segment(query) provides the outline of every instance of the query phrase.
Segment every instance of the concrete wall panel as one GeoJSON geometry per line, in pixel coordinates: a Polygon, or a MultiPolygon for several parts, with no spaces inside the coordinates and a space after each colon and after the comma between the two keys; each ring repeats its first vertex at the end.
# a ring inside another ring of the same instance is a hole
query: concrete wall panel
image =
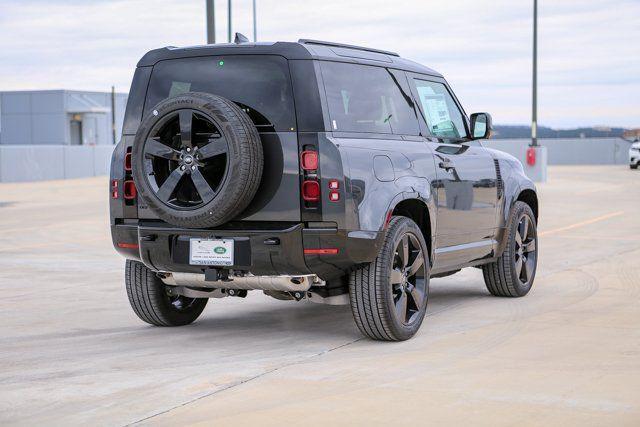
{"type": "Polygon", "coordinates": [[[67,115],[63,112],[56,113],[33,114],[31,122],[32,132],[31,130],[33,144],[56,144],[61,145],[66,144],[65,136],[68,123],[67,115]]]}
{"type": "Polygon", "coordinates": [[[19,92],[12,93],[11,91],[7,93],[2,93],[0,97],[1,99],[0,109],[2,112],[2,114],[29,114],[31,111],[30,97],[29,93],[19,92]]]}
{"type": "MultiPolygon", "coordinates": [[[[628,150],[631,143],[618,138],[595,138],[591,139],[541,139],[538,143],[548,148],[548,165],[587,165],[610,164],[626,164],[628,160],[628,150]]],[[[483,141],[484,146],[501,150],[513,155],[524,163],[526,152],[530,139],[496,139],[483,141]]]]}
{"type": "Polygon", "coordinates": [[[94,159],[94,173],[96,176],[107,175],[110,173],[110,169],[111,157],[115,146],[111,145],[98,145],[94,147],[93,161],[94,159]]]}
{"type": "Polygon", "coordinates": [[[22,146],[0,146],[0,181],[5,182],[14,182],[64,179],[64,159],[63,146],[29,145],[22,146]]]}
{"type": "Polygon", "coordinates": [[[41,113],[64,113],[64,93],[61,91],[34,91],[31,95],[31,112],[36,114],[41,113]]]}
{"type": "Polygon", "coordinates": [[[64,146],[64,178],[77,178],[93,176],[95,175],[94,164],[94,152],[93,147],[77,146],[64,146]]]}
{"type": "Polygon", "coordinates": [[[3,114],[1,120],[0,143],[5,144],[13,144],[17,145],[28,144],[32,144],[31,116],[27,114],[3,114]]]}

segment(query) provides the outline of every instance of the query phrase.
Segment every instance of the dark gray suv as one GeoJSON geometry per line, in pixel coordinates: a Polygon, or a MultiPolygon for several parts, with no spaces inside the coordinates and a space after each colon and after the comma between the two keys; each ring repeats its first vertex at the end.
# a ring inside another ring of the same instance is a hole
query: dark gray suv
{"type": "Polygon", "coordinates": [[[126,287],[132,308],[143,321],[160,326],[188,325],[201,314],[209,298],[245,297],[248,290],[259,290],[277,299],[351,305],[356,324],[366,336],[380,340],[405,340],[414,335],[423,321],[429,296],[429,278],[447,276],[469,266],[482,268],[489,293],[505,297],[523,297],[531,288],[536,271],[538,202],[535,188],[516,158],[480,145],[491,133],[491,117],[486,113],[466,115],[445,79],[433,70],[386,51],[312,40],[301,40],[296,43],[235,43],[179,48],[169,47],[150,51],[139,61],[130,90],[122,138],[113,155],[110,186],[111,230],[115,249],[126,258],[126,287]]]}

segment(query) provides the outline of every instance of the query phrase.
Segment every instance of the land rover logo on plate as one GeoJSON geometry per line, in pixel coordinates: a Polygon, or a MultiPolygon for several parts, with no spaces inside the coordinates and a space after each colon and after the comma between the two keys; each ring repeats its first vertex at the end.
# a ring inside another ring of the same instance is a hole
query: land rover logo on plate
{"type": "Polygon", "coordinates": [[[234,241],[231,239],[222,239],[190,238],[189,264],[194,265],[223,266],[230,266],[234,265],[234,241]]]}

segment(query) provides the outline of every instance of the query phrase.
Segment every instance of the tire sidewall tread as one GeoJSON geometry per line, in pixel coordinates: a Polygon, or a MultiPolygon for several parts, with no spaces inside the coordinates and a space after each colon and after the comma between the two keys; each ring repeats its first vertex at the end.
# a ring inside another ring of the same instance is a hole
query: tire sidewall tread
{"type": "Polygon", "coordinates": [[[425,315],[429,294],[429,262],[427,246],[421,231],[415,222],[406,217],[394,216],[389,223],[384,242],[378,255],[374,261],[361,267],[350,274],[349,285],[349,291],[351,307],[355,322],[362,333],[374,340],[393,341],[401,341],[411,338],[420,327],[425,315]],[[424,306],[419,317],[410,325],[405,325],[399,322],[393,314],[394,306],[389,276],[397,241],[405,233],[409,231],[418,238],[425,258],[425,299],[424,306]]]}

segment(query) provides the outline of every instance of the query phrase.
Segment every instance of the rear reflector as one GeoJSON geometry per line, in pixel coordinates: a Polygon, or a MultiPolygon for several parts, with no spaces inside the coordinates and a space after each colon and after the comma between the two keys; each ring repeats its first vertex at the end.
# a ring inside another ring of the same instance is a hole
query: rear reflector
{"type": "Polygon", "coordinates": [[[301,154],[301,165],[304,170],[318,170],[318,153],[315,151],[303,151],[301,154]]]}
{"type": "Polygon", "coordinates": [[[131,163],[132,154],[129,152],[130,153],[126,153],[124,159],[124,167],[125,171],[131,171],[132,169],[132,161],[131,163]]]}
{"type": "Polygon", "coordinates": [[[308,180],[303,182],[302,187],[302,196],[305,201],[316,202],[320,200],[320,187],[317,181],[308,180]]]}
{"type": "Polygon", "coordinates": [[[385,219],[384,228],[385,229],[387,228],[389,223],[390,223],[392,216],[393,212],[391,209],[387,214],[385,219]]]}
{"type": "Polygon", "coordinates": [[[317,248],[315,249],[304,249],[304,254],[307,255],[333,255],[338,254],[338,248],[317,248]]]}
{"type": "Polygon", "coordinates": [[[128,200],[132,200],[136,198],[137,196],[137,190],[135,184],[133,180],[128,180],[124,182],[124,199],[128,200]]]}
{"type": "Polygon", "coordinates": [[[116,245],[120,248],[131,249],[139,249],[139,245],[136,243],[119,243],[116,245]]]}
{"type": "Polygon", "coordinates": [[[111,196],[113,199],[117,199],[119,197],[118,184],[118,180],[112,180],[111,182],[110,193],[111,191],[111,196]]]}

